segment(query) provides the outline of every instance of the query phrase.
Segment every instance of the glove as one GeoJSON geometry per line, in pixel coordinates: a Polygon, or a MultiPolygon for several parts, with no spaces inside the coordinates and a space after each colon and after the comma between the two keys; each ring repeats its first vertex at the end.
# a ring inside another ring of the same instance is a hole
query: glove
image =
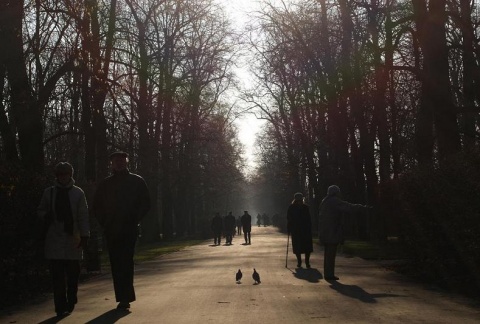
{"type": "Polygon", "coordinates": [[[87,250],[86,249],[88,245],[88,239],[90,238],[82,236],[80,241],[78,245],[77,244],[77,248],[82,248],[83,250],[87,250]]]}

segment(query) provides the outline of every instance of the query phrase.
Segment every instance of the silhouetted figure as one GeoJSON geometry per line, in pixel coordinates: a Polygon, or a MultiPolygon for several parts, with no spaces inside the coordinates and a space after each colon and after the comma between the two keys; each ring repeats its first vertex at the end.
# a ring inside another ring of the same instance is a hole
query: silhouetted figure
{"type": "Polygon", "coordinates": [[[366,209],[371,207],[358,204],[352,204],[342,200],[339,186],[333,185],[328,188],[327,195],[322,201],[320,206],[319,225],[319,237],[320,241],[324,246],[324,276],[326,280],[338,280],[339,278],[335,276],[335,261],[338,244],[344,244],[343,222],[344,223],[343,217],[345,213],[350,213],[366,209]]]}
{"type": "Polygon", "coordinates": [[[242,233],[242,228],[241,217],[239,217],[241,216],[237,217],[236,221],[237,231],[237,235],[241,235],[242,233]]]}
{"type": "Polygon", "coordinates": [[[146,215],[150,208],[150,197],[148,188],[143,178],[130,172],[127,167],[128,161],[128,154],[124,152],[115,152],[110,155],[112,175],[99,182],[94,198],[94,213],[100,225],[103,229],[109,254],[116,300],[118,302],[117,309],[122,310],[128,310],[131,302],[136,300],[135,292],[133,284],[134,276],[134,263],[133,259],[137,237],[137,228],[142,218],[146,215]]]}
{"type": "Polygon", "coordinates": [[[253,269],[254,271],[252,275],[252,277],[255,282],[255,283],[259,284],[261,283],[260,279],[260,275],[259,274],[256,270],[255,268],[253,269]]]}
{"type": "Polygon", "coordinates": [[[295,193],[293,200],[287,211],[287,228],[292,240],[292,249],[297,259],[297,266],[298,268],[302,266],[301,254],[305,254],[305,263],[307,268],[310,268],[310,255],[313,250],[313,246],[311,224],[311,219],[308,205],[304,204],[302,193],[295,193]]]}
{"type": "Polygon", "coordinates": [[[256,223],[258,227],[260,227],[262,222],[262,217],[260,213],[257,214],[257,219],[256,223]]]}
{"type": "Polygon", "coordinates": [[[270,219],[269,217],[265,212],[262,217],[264,226],[265,227],[270,225],[270,219]]]}
{"type": "Polygon", "coordinates": [[[221,244],[221,240],[223,225],[223,220],[219,213],[217,212],[213,218],[211,224],[211,228],[213,232],[214,238],[214,245],[219,245],[221,244]]]}
{"type": "Polygon", "coordinates": [[[228,244],[232,244],[232,241],[233,233],[235,230],[235,218],[232,214],[232,212],[228,212],[230,213],[224,218],[224,223],[226,239],[226,243],[228,244]]]}
{"type": "Polygon", "coordinates": [[[248,214],[248,211],[244,211],[244,215],[242,215],[241,220],[242,225],[244,234],[245,244],[251,244],[251,215],[248,214]]]}
{"type": "Polygon", "coordinates": [[[243,275],[240,269],[239,269],[237,273],[236,274],[236,280],[238,283],[241,279],[243,275]]]}
{"type": "Polygon", "coordinates": [[[73,311],[77,300],[78,283],[80,272],[80,261],[83,256],[82,250],[86,249],[89,236],[89,217],[86,199],[83,190],[74,185],[72,165],[66,162],[59,162],[55,168],[55,185],[44,190],[38,209],[38,215],[45,223],[46,228],[45,247],[45,257],[49,260],[50,272],[52,277],[55,309],[57,316],[67,315],[73,311]]]}

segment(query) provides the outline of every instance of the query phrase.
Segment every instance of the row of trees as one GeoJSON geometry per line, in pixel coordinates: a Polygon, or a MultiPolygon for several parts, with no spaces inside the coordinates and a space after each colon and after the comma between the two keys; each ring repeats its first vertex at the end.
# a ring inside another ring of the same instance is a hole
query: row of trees
{"type": "MultiPolygon", "coordinates": [[[[231,70],[236,53],[236,38],[222,9],[212,0],[149,0],[16,1],[2,0],[0,4],[0,42],[3,48],[0,54],[0,157],[3,167],[16,166],[37,174],[48,173],[57,161],[66,160],[73,162],[77,182],[91,195],[97,181],[108,175],[108,155],[116,149],[129,152],[131,169],[146,178],[152,194],[153,208],[143,225],[143,235],[146,240],[156,240],[161,232],[164,237],[198,232],[214,210],[223,210],[227,196],[236,196],[244,178],[241,172],[243,167],[242,150],[233,121],[233,107],[220,99],[235,83],[231,70]]],[[[3,193],[13,198],[18,172],[8,168],[11,178],[2,180],[9,191],[3,193]]],[[[37,201],[29,201],[32,218],[37,201]]]]}
{"type": "Polygon", "coordinates": [[[330,184],[339,184],[347,200],[375,205],[377,214],[360,222],[371,227],[357,229],[359,234],[385,239],[387,235],[408,235],[421,255],[419,259],[446,259],[458,261],[470,270],[480,286],[480,279],[473,270],[480,265],[480,255],[471,247],[480,245],[471,233],[480,233],[478,222],[479,214],[468,207],[479,198],[473,190],[468,194],[458,188],[459,182],[470,188],[479,180],[476,173],[465,173],[475,162],[479,145],[480,51],[478,1],[464,0],[306,0],[302,1],[280,1],[280,7],[267,3],[257,14],[259,23],[252,28],[251,45],[256,54],[254,72],[258,83],[245,93],[245,98],[259,117],[269,121],[259,143],[260,167],[256,181],[262,184],[280,207],[290,200],[293,192],[306,189],[314,215],[318,215],[318,207],[330,184]],[[397,225],[386,232],[385,226],[397,225]],[[408,234],[401,230],[408,227],[408,234]],[[440,235],[429,235],[433,231],[440,235]]]}

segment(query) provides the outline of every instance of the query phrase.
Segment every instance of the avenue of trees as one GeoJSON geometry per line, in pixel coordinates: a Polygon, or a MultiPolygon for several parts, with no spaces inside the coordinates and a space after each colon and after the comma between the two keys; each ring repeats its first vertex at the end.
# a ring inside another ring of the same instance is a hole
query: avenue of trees
{"type": "MultiPolygon", "coordinates": [[[[153,205],[148,215],[142,222],[142,241],[147,242],[196,234],[209,235],[209,221],[215,211],[225,212],[237,204],[244,182],[242,149],[233,120],[235,106],[221,98],[236,83],[231,71],[237,51],[238,42],[223,10],[213,0],[46,0],[0,0],[0,7],[0,166],[0,262],[3,297],[17,290],[29,291],[38,279],[33,274],[38,270],[36,257],[42,254],[35,238],[37,228],[36,209],[44,188],[53,183],[52,167],[60,161],[69,161],[74,165],[76,183],[86,192],[89,204],[97,183],[109,174],[109,154],[117,150],[127,151],[130,157],[130,169],[144,177],[150,189],[153,205]]],[[[97,249],[95,238],[99,231],[92,216],[92,249],[97,249]]]]}
{"type": "Polygon", "coordinates": [[[254,181],[264,188],[269,201],[282,212],[296,191],[306,191],[313,215],[318,215],[318,209],[329,185],[336,184],[341,187],[344,198],[352,202],[369,204],[376,207],[371,215],[355,215],[349,220],[349,235],[382,241],[389,236],[398,237],[409,246],[419,272],[430,272],[440,281],[455,284],[457,279],[480,287],[480,242],[480,198],[479,145],[480,55],[479,2],[468,0],[307,0],[303,1],[278,1],[276,6],[267,3],[256,14],[258,23],[252,25],[249,41],[256,58],[252,71],[256,76],[256,83],[243,96],[258,117],[266,119],[267,125],[258,141],[259,169],[254,181]]]}
{"type": "MultiPolygon", "coordinates": [[[[69,161],[74,165],[76,183],[86,192],[89,203],[98,182],[109,174],[109,153],[121,149],[130,155],[129,168],[146,179],[154,206],[142,223],[142,242],[210,234],[210,220],[214,212],[249,210],[283,218],[295,191],[305,192],[315,225],[320,204],[330,184],[338,184],[346,200],[375,206],[372,213],[347,217],[348,236],[383,242],[395,235],[408,247],[417,268],[452,284],[463,280],[480,289],[480,158],[479,147],[480,57],[479,0],[263,0],[261,9],[252,14],[252,24],[240,35],[233,30],[222,7],[214,0],[0,0],[0,211],[0,305],[17,292],[26,292],[39,283],[41,248],[36,239],[36,208],[44,187],[52,184],[52,167],[60,161],[69,161]],[[258,169],[246,180],[242,146],[234,122],[240,108],[229,100],[231,90],[238,86],[233,72],[236,60],[245,48],[252,54],[248,59],[254,77],[251,86],[241,92],[242,108],[267,121],[257,140],[258,169]]],[[[99,233],[92,216],[92,250],[97,250],[94,239],[99,233]]]]}

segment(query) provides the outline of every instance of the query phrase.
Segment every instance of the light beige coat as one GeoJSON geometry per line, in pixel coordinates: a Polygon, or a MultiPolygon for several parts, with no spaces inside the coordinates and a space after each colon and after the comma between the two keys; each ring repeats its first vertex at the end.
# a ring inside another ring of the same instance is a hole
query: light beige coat
{"type": "MultiPolygon", "coordinates": [[[[72,187],[69,191],[69,196],[71,205],[73,220],[73,235],[67,234],[64,230],[64,223],[56,220],[56,216],[54,213],[54,219],[47,231],[45,242],[45,255],[46,259],[59,260],[80,260],[83,256],[82,249],[78,246],[80,242],[80,237],[89,237],[89,217],[87,204],[85,195],[82,189],[74,185],[73,179],[66,187],[72,187]]],[[[57,188],[62,186],[57,182],[53,188],[53,192],[50,186],[44,190],[42,198],[38,207],[38,216],[43,220],[49,209],[50,202],[52,202],[53,211],[54,210],[57,188]],[[52,191],[53,195],[52,200],[50,195],[52,191]]]]}

